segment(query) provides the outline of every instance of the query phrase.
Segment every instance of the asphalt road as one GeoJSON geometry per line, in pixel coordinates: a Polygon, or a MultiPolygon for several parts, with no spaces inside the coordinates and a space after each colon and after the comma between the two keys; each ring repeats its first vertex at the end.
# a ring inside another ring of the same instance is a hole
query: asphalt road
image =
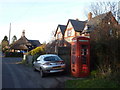
{"type": "Polygon", "coordinates": [[[34,71],[33,68],[22,64],[19,64],[20,61],[21,63],[22,58],[7,58],[3,57],[2,60],[2,88],[60,88],[62,87],[63,89],[64,85],[64,81],[68,79],[70,79],[70,77],[69,77],[64,74],[59,73],[55,74],[51,74],[45,77],[46,78],[41,78],[39,73],[38,71],[34,71]]]}

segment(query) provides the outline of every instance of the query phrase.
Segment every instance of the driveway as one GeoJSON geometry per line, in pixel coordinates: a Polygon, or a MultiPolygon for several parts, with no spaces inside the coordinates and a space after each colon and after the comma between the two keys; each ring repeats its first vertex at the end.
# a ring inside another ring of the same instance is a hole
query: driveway
{"type": "Polygon", "coordinates": [[[69,80],[67,79],[71,79],[71,77],[65,74],[58,73],[54,74],[51,74],[45,77],[46,78],[41,78],[39,73],[38,71],[34,71],[32,67],[21,64],[18,63],[21,62],[22,58],[8,58],[2,57],[2,88],[63,88],[64,86],[64,81],[69,80]]]}

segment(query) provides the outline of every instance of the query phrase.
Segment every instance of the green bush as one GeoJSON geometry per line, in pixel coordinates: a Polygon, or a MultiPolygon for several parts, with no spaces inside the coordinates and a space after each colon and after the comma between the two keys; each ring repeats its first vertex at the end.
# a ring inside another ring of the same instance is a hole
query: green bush
{"type": "Polygon", "coordinates": [[[45,51],[45,46],[47,45],[44,44],[28,52],[28,55],[32,55],[33,56],[32,60],[32,64],[40,55],[47,53],[45,51]]]}
{"type": "Polygon", "coordinates": [[[41,54],[45,54],[45,45],[41,45],[41,46],[34,49],[28,52],[28,54],[33,56],[34,55],[40,53],[41,54]]]}
{"type": "Polygon", "coordinates": [[[94,78],[98,77],[99,70],[98,72],[98,70],[95,70],[91,71],[91,77],[94,78]]]}
{"type": "MultiPolygon", "coordinates": [[[[106,79],[118,82],[120,82],[119,75],[120,69],[117,68],[118,65],[120,65],[120,54],[119,56],[120,50],[120,34],[119,29],[116,28],[111,26],[114,33],[111,34],[113,35],[109,35],[109,31],[110,29],[103,28],[101,25],[100,27],[95,30],[91,33],[91,42],[90,40],[91,47],[91,51],[90,49],[91,53],[90,52],[91,56],[91,62],[92,70],[96,70],[97,68],[98,72],[98,73],[96,77],[102,78],[106,78],[106,79]],[[108,29],[108,32],[105,32],[105,30],[107,31],[108,29]]],[[[95,74],[94,72],[91,73],[95,74]]]]}

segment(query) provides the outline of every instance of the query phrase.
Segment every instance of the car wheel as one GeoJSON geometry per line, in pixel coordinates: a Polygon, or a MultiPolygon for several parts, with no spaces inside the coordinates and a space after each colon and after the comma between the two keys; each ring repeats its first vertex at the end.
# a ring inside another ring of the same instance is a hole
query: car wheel
{"type": "Polygon", "coordinates": [[[37,71],[35,67],[32,68],[34,69],[32,70],[37,71]]]}
{"type": "Polygon", "coordinates": [[[35,67],[34,66],[33,64],[33,70],[36,71],[37,71],[35,67]]]}
{"type": "Polygon", "coordinates": [[[40,70],[40,75],[42,78],[46,75],[45,74],[41,68],[40,70]]]}

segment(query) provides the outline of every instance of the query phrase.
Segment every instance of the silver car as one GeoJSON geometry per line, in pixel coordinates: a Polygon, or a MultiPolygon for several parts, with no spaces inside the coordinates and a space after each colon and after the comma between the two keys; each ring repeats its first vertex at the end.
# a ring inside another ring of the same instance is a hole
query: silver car
{"type": "Polygon", "coordinates": [[[41,77],[44,77],[46,73],[50,73],[61,72],[65,70],[65,64],[63,60],[57,55],[53,54],[46,54],[44,55],[40,55],[37,59],[37,60],[33,62],[33,65],[34,69],[41,71],[40,72],[41,77]]]}

